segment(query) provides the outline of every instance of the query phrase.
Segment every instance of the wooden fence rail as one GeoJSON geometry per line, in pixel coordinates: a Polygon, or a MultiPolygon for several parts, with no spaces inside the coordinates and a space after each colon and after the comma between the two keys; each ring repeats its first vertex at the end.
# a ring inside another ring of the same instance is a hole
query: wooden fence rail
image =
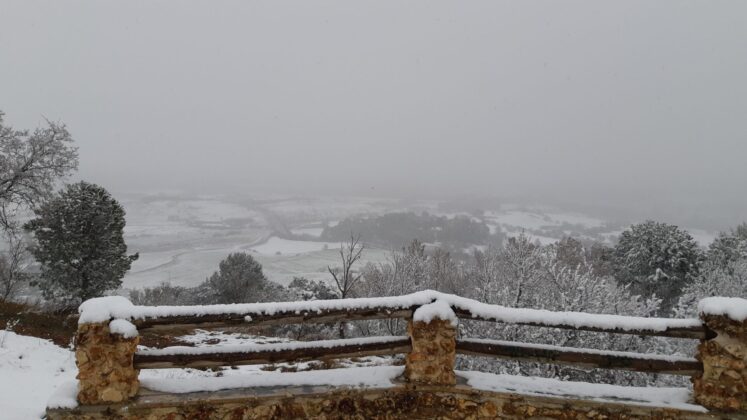
{"type": "MultiPolygon", "coordinates": [[[[95,302],[82,311],[77,346],[79,370],[83,363],[89,371],[113,365],[108,354],[130,354],[131,364],[117,375],[86,373],[80,383],[79,400],[84,404],[101,403],[97,393],[117,377],[133,377],[137,369],[194,368],[294,362],[387,355],[406,354],[405,380],[409,382],[446,385],[454,384],[454,361],[457,354],[551,364],[570,365],[591,369],[612,369],[693,377],[697,400],[711,407],[732,406],[743,397],[746,411],[747,398],[738,391],[747,388],[747,381],[737,370],[709,369],[710,360],[723,360],[735,352],[730,350],[723,354],[716,339],[719,333],[739,337],[747,337],[747,321],[728,317],[747,309],[747,301],[731,302],[728,314],[717,313],[716,318],[701,315],[703,320],[648,318],[511,308],[486,304],[455,296],[428,291],[404,296],[385,298],[206,306],[202,307],[140,307],[114,300],[95,302]],[[212,328],[317,323],[330,323],[398,318],[408,320],[408,337],[362,338],[204,348],[180,347],[134,351],[139,337],[128,335],[119,339],[95,336],[110,330],[100,325],[111,322],[113,336],[137,329],[141,333],[160,333],[189,328],[212,328]],[[698,358],[566,347],[463,337],[458,337],[457,319],[473,321],[506,323],[529,327],[554,328],[603,333],[695,339],[710,345],[698,347],[698,358]],[[717,373],[739,385],[722,385],[719,379],[710,378],[717,373]],[[110,349],[103,348],[101,343],[109,343],[110,349]]],[[[729,346],[747,346],[732,336],[729,346]]],[[[735,366],[746,361],[734,359],[735,366]]]]}
{"type": "Polygon", "coordinates": [[[487,340],[475,340],[465,339],[456,341],[456,351],[461,354],[486,357],[554,364],[571,365],[588,368],[613,369],[652,373],[658,373],[690,376],[694,376],[703,372],[703,364],[693,358],[673,358],[665,356],[639,354],[610,351],[595,351],[590,349],[547,346],[487,340]]]}
{"type": "Polygon", "coordinates": [[[135,353],[133,366],[137,369],[179,368],[201,368],[244,365],[281,363],[372,356],[389,355],[408,353],[411,349],[410,337],[400,337],[394,340],[367,342],[362,343],[355,339],[348,339],[303,342],[295,346],[275,348],[271,345],[258,345],[244,351],[237,349],[233,351],[207,352],[192,353],[188,347],[186,352],[169,354],[169,349],[135,353]]]}

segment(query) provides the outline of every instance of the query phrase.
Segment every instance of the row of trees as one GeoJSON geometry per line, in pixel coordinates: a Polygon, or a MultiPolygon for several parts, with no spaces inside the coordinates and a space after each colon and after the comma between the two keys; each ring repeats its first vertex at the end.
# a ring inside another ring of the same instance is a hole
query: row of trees
{"type": "MultiPolygon", "coordinates": [[[[359,238],[354,236],[340,248],[340,267],[329,269],[332,278],[328,284],[296,278],[287,288],[275,287],[268,290],[259,265],[247,254],[230,256],[204,286],[205,290],[221,288],[233,283],[223,273],[236,271],[224,269],[224,264],[245,267],[246,278],[255,278],[253,282],[242,283],[242,287],[264,292],[249,296],[237,293],[221,294],[221,302],[387,296],[400,295],[426,289],[434,289],[504,306],[639,316],[696,316],[696,302],[706,296],[719,295],[747,297],[747,225],[743,225],[718,237],[707,250],[701,250],[687,233],[671,225],[649,221],[634,226],[622,233],[620,241],[613,247],[597,243],[586,244],[574,238],[566,238],[550,245],[542,245],[523,234],[510,238],[501,246],[474,252],[470,259],[454,258],[440,247],[430,250],[419,240],[412,240],[402,251],[392,252],[388,261],[361,266],[360,261],[364,248],[359,238]]],[[[536,328],[525,328],[495,323],[465,321],[460,324],[460,333],[473,337],[499,338],[516,341],[627,351],[691,355],[695,343],[682,340],[536,328]]],[[[636,385],[686,385],[679,377],[601,370],[586,371],[573,368],[465,357],[459,360],[461,368],[506,373],[558,377],[568,379],[636,385]]],[[[405,324],[400,320],[350,322],[335,325],[284,327],[280,330],[297,339],[355,335],[404,335],[405,324]]],[[[156,289],[136,293],[155,293],[156,289]]]]}
{"type": "Polygon", "coordinates": [[[478,245],[499,244],[503,239],[503,234],[499,231],[491,234],[487,225],[478,218],[461,215],[450,217],[433,215],[426,212],[418,214],[411,212],[394,212],[376,216],[363,216],[349,217],[341,221],[334,226],[326,226],[321,234],[320,239],[324,241],[346,241],[353,231],[365,239],[367,243],[383,248],[398,247],[415,238],[428,243],[440,243],[442,248],[449,250],[460,250],[469,246],[478,245]]]}
{"type": "MultiPolygon", "coordinates": [[[[714,295],[747,297],[747,224],[719,236],[707,250],[699,249],[689,234],[673,226],[649,221],[632,227],[623,233],[617,245],[612,248],[599,243],[585,244],[573,238],[566,238],[554,244],[543,246],[523,234],[510,238],[501,246],[475,252],[469,261],[456,260],[443,250],[428,252],[422,243],[414,240],[400,252],[392,253],[388,262],[362,267],[363,279],[356,292],[359,296],[383,296],[403,294],[425,289],[435,289],[505,306],[639,316],[697,317],[697,300],[714,295]]],[[[527,328],[488,322],[462,321],[459,332],[471,337],[499,338],[513,341],[627,351],[692,355],[695,343],[683,340],[603,334],[542,328],[527,328]]],[[[595,382],[608,382],[633,385],[669,384],[687,385],[680,377],[599,370],[588,371],[559,366],[510,362],[484,358],[464,357],[459,360],[461,368],[505,373],[555,377],[595,382]]],[[[397,320],[358,322],[356,332],[360,334],[403,334],[405,325],[397,320]]]]}
{"type": "MultiPolygon", "coordinates": [[[[363,266],[360,262],[364,248],[360,238],[353,236],[340,247],[340,267],[328,267],[332,279],[326,282],[296,278],[285,288],[268,281],[262,273],[261,266],[248,254],[232,254],[220,264],[219,269],[199,287],[189,289],[167,285],[132,292],[133,302],[141,304],[190,304],[325,299],[403,295],[425,289],[434,289],[504,306],[639,316],[695,316],[697,300],[710,295],[747,296],[747,227],[743,225],[718,237],[708,250],[701,251],[689,235],[673,226],[647,221],[628,229],[614,248],[599,244],[586,244],[569,237],[545,247],[523,234],[508,239],[502,246],[476,251],[468,260],[454,258],[441,248],[429,249],[419,240],[413,240],[402,250],[391,253],[387,261],[363,266]]],[[[459,333],[472,337],[499,338],[516,341],[627,351],[691,355],[695,343],[681,340],[523,327],[474,321],[462,321],[459,333]]],[[[534,375],[635,385],[685,384],[677,377],[602,370],[588,371],[573,368],[469,357],[460,359],[461,368],[505,373],[534,375]]],[[[400,320],[382,320],[311,326],[285,326],[276,331],[300,339],[361,335],[404,335],[405,324],[400,320]]]]}

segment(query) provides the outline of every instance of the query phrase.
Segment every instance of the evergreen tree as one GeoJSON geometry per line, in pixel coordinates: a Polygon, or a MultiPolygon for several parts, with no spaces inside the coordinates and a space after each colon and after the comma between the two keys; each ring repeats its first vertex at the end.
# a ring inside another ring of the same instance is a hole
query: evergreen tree
{"type": "Polygon", "coordinates": [[[101,186],[84,182],[69,185],[54,197],[34,210],[36,217],[23,226],[35,236],[36,243],[31,249],[32,254],[41,265],[41,273],[35,283],[41,290],[45,298],[70,307],[90,298],[96,297],[121,285],[121,279],[130,268],[132,262],[138,258],[137,254],[128,256],[123,234],[125,223],[125,212],[121,205],[101,186]]]}
{"type": "Polygon", "coordinates": [[[239,303],[263,301],[271,299],[279,293],[278,287],[268,281],[262,271],[262,266],[250,255],[246,253],[233,253],[219,263],[219,270],[206,280],[205,284],[215,295],[214,302],[219,303],[239,303]]]}
{"type": "Polygon", "coordinates": [[[743,259],[747,259],[747,223],[743,223],[736,228],[727,233],[722,232],[714,240],[709,247],[707,255],[707,262],[710,267],[716,269],[733,267],[733,263],[743,259]]]}
{"type": "Polygon", "coordinates": [[[673,225],[651,221],[632,226],[622,233],[614,252],[614,261],[616,277],[622,284],[629,285],[634,293],[647,297],[654,295],[662,299],[661,314],[667,314],[680,295],[682,288],[698,275],[699,269],[703,256],[696,243],[689,233],[673,225]]]}

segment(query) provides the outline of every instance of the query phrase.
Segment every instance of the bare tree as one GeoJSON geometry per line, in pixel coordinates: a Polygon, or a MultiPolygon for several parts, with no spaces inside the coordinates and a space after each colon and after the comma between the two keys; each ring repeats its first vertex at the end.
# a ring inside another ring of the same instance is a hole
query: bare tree
{"type": "Polygon", "coordinates": [[[30,279],[30,275],[28,269],[32,262],[31,257],[27,250],[27,245],[21,236],[12,233],[8,235],[7,244],[8,250],[0,254],[0,301],[8,301],[14,297],[20,287],[30,279]]]}
{"type": "Polygon", "coordinates": [[[78,168],[78,157],[77,148],[72,145],[73,140],[65,125],[47,121],[47,126],[32,131],[18,130],[4,124],[3,119],[4,114],[0,110],[0,228],[7,231],[17,229],[17,224],[14,220],[18,210],[35,206],[52,194],[57,179],[67,176],[78,168]]]}
{"type": "MultiPolygon", "coordinates": [[[[353,272],[353,266],[360,261],[364,247],[360,240],[360,235],[355,236],[351,233],[349,242],[341,244],[339,254],[341,259],[342,267],[333,268],[328,265],[328,270],[334,279],[338,294],[341,300],[351,296],[355,286],[360,280],[363,274],[353,272]]],[[[340,322],[339,331],[340,338],[344,338],[346,325],[344,322],[340,322]]]]}

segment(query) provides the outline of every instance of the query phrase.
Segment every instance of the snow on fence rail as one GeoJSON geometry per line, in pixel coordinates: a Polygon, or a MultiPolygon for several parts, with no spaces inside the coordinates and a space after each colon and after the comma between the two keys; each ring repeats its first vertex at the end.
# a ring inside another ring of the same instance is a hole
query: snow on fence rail
{"type": "Polygon", "coordinates": [[[520,343],[483,339],[462,339],[456,341],[456,352],[460,354],[545,363],[574,365],[590,368],[627,370],[632,371],[678,375],[695,376],[703,371],[703,363],[694,358],[689,358],[663,355],[566,347],[528,343],[520,343]]]}
{"type": "MultiPolygon", "coordinates": [[[[197,327],[204,328],[243,325],[267,325],[301,323],[313,323],[390,318],[403,318],[429,322],[433,319],[449,320],[456,327],[457,317],[530,326],[572,329],[600,332],[705,339],[710,335],[699,319],[648,318],[574,312],[560,312],[499,306],[429,290],[408,295],[391,297],[199,306],[137,306],[120,297],[91,299],[80,306],[80,324],[100,322],[115,318],[111,324],[126,323],[141,331],[157,332],[174,328],[197,327]]],[[[164,349],[140,350],[134,356],[134,367],[138,369],[191,367],[196,368],[301,361],[409,353],[412,349],[409,337],[374,337],[262,345],[191,347],[169,347],[164,349]]],[[[460,339],[455,342],[456,352],[462,354],[560,364],[568,364],[591,368],[615,369],[694,376],[703,370],[702,362],[690,358],[585,349],[479,339],[460,339]]]]}
{"type": "Polygon", "coordinates": [[[81,305],[79,323],[103,322],[112,319],[128,319],[141,331],[150,330],[154,331],[190,327],[208,328],[236,325],[270,325],[300,323],[324,323],[367,319],[410,318],[417,308],[436,302],[445,303],[461,318],[533,326],[628,334],[699,339],[707,338],[708,331],[699,319],[685,319],[651,318],[577,312],[560,312],[523,308],[514,308],[484,303],[463,297],[428,290],[403,296],[288,302],[192,306],[136,306],[123,297],[108,297],[92,299],[81,305]]]}
{"type": "Polygon", "coordinates": [[[747,299],[707,298],[699,304],[700,319],[650,318],[513,308],[489,304],[433,291],[425,291],[397,297],[203,306],[136,306],[120,296],[88,300],[80,308],[79,330],[76,339],[76,358],[79,370],[78,402],[89,405],[128,401],[139,393],[138,369],[194,367],[210,367],[356,357],[374,355],[406,354],[403,378],[406,382],[444,386],[456,385],[455,359],[456,353],[545,363],[578,365],[583,368],[621,369],[633,371],[693,376],[695,400],[707,408],[747,411],[747,371],[727,367],[744,365],[747,349],[747,299]],[[236,325],[257,325],[344,321],[383,318],[408,318],[408,337],[378,337],[237,346],[215,346],[199,348],[179,347],[137,350],[138,332],[157,332],[173,326],[206,328],[236,325]],[[471,338],[457,338],[458,318],[541,327],[574,329],[588,331],[701,339],[697,359],[671,356],[567,347],[471,338]]]}
{"type": "Polygon", "coordinates": [[[160,349],[138,351],[134,357],[134,365],[135,369],[175,368],[179,367],[202,368],[224,366],[294,362],[340,358],[388,355],[406,353],[412,350],[409,337],[396,337],[376,337],[300,342],[202,347],[171,347],[160,349]]]}

